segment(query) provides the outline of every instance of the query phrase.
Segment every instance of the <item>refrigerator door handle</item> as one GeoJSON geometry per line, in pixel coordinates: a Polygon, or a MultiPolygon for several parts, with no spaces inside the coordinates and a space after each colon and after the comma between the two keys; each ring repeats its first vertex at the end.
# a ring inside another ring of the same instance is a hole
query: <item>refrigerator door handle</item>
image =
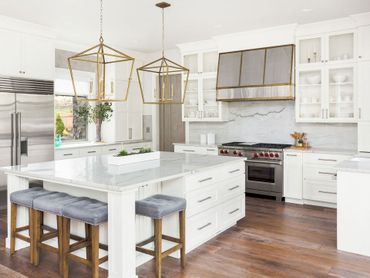
{"type": "Polygon", "coordinates": [[[16,134],[15,130],[16,122],[16,117],[15,113],[11,113],[11,164],[12,166],[16,165],[16,134]]]}
{"type": "Polygon", "coordinates": [[[16,114],[16,130],[15,128],[16,136],[16,165],[20,165],[21,163],[21,114],[22,113],[18,112],[16,114]]]}

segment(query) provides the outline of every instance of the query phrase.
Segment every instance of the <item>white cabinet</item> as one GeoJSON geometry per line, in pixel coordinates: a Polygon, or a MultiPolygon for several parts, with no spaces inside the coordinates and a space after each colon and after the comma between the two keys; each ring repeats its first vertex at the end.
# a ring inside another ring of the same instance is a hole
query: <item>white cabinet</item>
{"type": "Polygon", "coordinates": [[[365,152],[370,153],[370,121],[368,122],[359,122],[358,125],[358,151],[361,152],[365,152]]]}
{"type": "Polygon", "coordinates": [[[298,200],[302,199],[302,179],[303,175],[302,162],[302,153],[298,152],[285,152],[284,155],[284,197],[287,198],[298,199],[298,200]]]}
{"type": "Polygon", "coordinates": [[[179,145],[175,144],[174,148],[174,152],[183,153],[206,154],[204,155],[218,155],[218,149],[217,147],[209,146],[202,146],[184,145],[179,145]]]}
{"type": "Polygon", "coordinates": [[[0,34],[3,42],[0,46],[0,58],[2,62],[2,65],[0,69],[0,74],[17,77],[33,78],[37,79],[52,80],[54,79],[55,62],[55,53],[54,42],[50,39],[37,36],[24,34],[14,31],[0,30],[0,34]]]}
{"type": "Polygon", "coordinates": [[[357,103],[357,98],[356,94],[357,88],[357,60],[355,42],[356,44],[356,31],[348,31],[325,34],[320,36],[302,37],[297,40],[297,64],[296,79],[297,83],[296,104],[296,118],[297,122],[356,122],[358,116],[356,111],[357,103]]]}
{"type": "Polygon", "coordinates": [[[368,26],[363,26],[359,28],[358,35],[358,57],[361,61],[366,60],[370,60],[370,25],[368,26]]]}
{"type": "MultiPolygon", "coordinates": [[[[370,61],[361,61],[360,63],[359,61],[359,66],[358,71],[359,69],[358,81],[359,85],[358,87],[359,97],[358,95],[359,120],[360,122],[365,121],[370,121],[370,66],[370,61]]],[[[370,45],[369,43],[369,47],[370,49],[370,45]]]]}
{"type": "Polygon", "coordinates": [[[223,121],[225,118],[225,108],[227,104],[216,101],[216,80],[217,74],[218,52],[214,49],[206,49],[208,50],[186,52],[182,52],[183,60],[183,65],[189,69],[190,73],[186,93],[187,91],[185,102],[182,108],[183,121],[201,121],[205,122],[218,121],[223,121]]]}

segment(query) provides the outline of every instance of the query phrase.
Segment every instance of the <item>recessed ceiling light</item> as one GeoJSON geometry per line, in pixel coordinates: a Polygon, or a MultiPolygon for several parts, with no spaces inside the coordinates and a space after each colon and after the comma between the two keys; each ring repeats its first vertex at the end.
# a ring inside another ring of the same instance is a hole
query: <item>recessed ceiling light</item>
{"type": "Polygon", "coordinates": [[[305,12],[310,12],[314,9],[308,8],[304,8],[300,11],[305,12]]]}

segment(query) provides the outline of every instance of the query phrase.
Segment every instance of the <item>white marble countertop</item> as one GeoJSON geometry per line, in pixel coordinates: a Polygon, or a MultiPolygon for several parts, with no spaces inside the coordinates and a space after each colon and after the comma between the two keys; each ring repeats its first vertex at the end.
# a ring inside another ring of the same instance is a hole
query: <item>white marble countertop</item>
{"type": "Polygon", "coordinates": [[[336,168],[339,171],[349,172],[366,173],[370,174],[370,158],[358,157],[356,157],[349,160],[344,161],[338,164],[336,168]]]}
{"type": "Polygon", "coordinates": [[[173,143],[173,145],[186,146],[203,147],[213,148],[217,148],[219,146],[216,144],[209,144],[211,145],[205,144],[200,144],[199,142],[196,142],[192,143],[173,143]]]}
{"type": "Polygon", "coordinates": [[[160,152],[161,159],[119,166],[107,164],[109,155],[102,155],[60,160],[30,164],[23,166],[13,166],[0,168],[1,171],[23,177],[70,185],[104,191],[121,191],[128,190],[147,183],[151,183],[178,178],[186,175],[203,171],[224,164],[236,162],[244,159],[235,157],[215,156],[166,152],[160,152]]]}
{"type": "Polygon", "coordinates": [[[60,146],[61,147],[56,147],[55,150],[64,150],[78,148],[97,147],[101,146],[116,145],[121,145],[119,144],[125,145],[143,143],[147,143],[152,141],[140,140],[131,141],[133,140],[129,141],[125,141],[109,142],[102,142],[86,141],[69,143],[65,143],[60,146]]]}
{"type": "Polygon", "coordinates": [[[351,149],[330,148],[317,148],[313,147],[311,148],[302,150],[300,149],[296,149],[288,148],[284,149],[284,152],[296,152],[315,153],[331,154],[348,155],[355,155],[359,152],[357,150],[351,149]]]}

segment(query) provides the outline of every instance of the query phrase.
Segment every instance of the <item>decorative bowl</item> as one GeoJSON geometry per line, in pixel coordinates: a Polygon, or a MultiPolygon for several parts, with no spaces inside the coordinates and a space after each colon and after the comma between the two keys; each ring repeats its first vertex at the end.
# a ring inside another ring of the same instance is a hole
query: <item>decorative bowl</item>
{"type": "Polygon", "coordinates": [[[312,76],[307,76],[306,79],[309,84],[320,84],[321,82],[321,76],[319,75],[310,75],[312,76]]]}
{"type": "Polygon", "coordinates": [[[347,77],[347,75],[339,73],[337,73],[333,75],[333,78],[334,82],[338,83],[342,83],[346,81],[347,77]]]}

